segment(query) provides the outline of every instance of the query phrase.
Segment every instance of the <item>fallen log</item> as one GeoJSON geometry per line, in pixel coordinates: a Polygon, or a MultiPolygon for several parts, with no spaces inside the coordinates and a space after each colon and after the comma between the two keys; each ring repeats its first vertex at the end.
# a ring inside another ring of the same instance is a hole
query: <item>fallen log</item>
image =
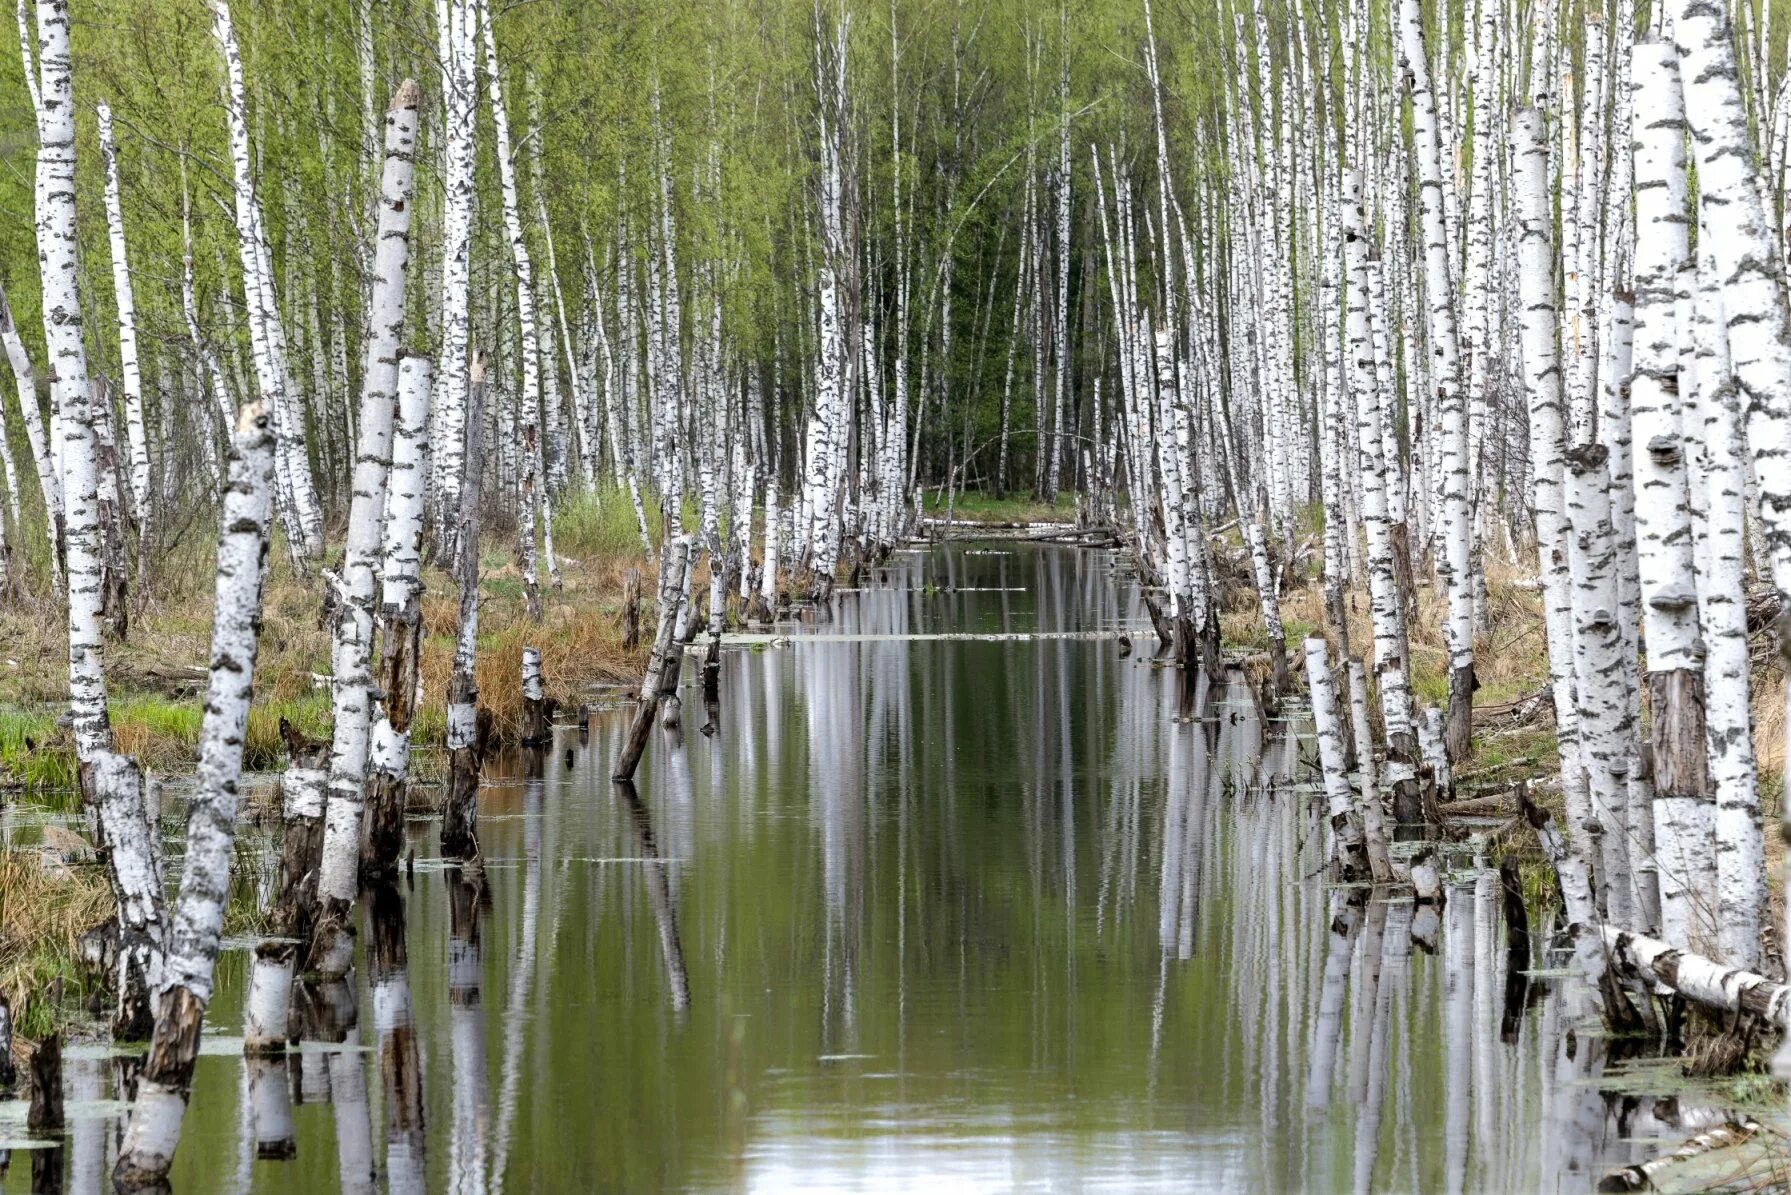
{"type": "Polygon", "coordinates": [[[1598,1192],[1619,1192],[1657,1190],[1656,1177],[1669,1167],[1717,1150],[1739,1146],[1749,1140],[1761,1127],[1752,1117],[1745,1117],[1698,1134],[1676,1150],[1644,1162],[1609,1171],[1600,1181],[1597,1188],[1598,1192]]]}
{"type": "Polygon", "coordinates": [[[1791,988],[1760,975],[1725,965],[1679,949],[1657,939],[1606,925],[1599,927],[1611,963],[1625,973],[1657,981],[1693,1003],[1722,1013],[1750,1012],[1780,1027],[1786,1026],[1791,1015],[1791,988]]]}

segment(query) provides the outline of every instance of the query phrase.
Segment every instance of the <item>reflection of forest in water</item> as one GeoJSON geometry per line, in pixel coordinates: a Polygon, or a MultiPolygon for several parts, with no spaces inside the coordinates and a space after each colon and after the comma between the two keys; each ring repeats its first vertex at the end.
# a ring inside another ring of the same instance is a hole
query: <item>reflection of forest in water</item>
{"type": "MultiPolygon", "coordinates": [[[[306,987],[296,1004],[304,1043],[285,1060],[245,1061],[227,1036],[202,1058],[174,1181],[181,1190],[649,1189],[725,1185],[835,1189],[937,1178],[990,1187],[1113,1180],[1186,1189],[1575,1190],[1696,1127],[1700,1111],[1601,1093],[1602,1039],[1572,1030],[1560,997],[1530,986],[1531,946],[1511,955],[1499,875],[1462,858],[1441,911],[1324,887],[1324,832],[1290,722],[1263,723],[1243,686],[1181,693],[1174,676],[1106,640],[814,642],[794,632],[788,645],[725,656],[716,735],[691,693],[681,739],[656,728],[636,794],[606,779],[624,724],[609,712],[544,753],[492,767],[481,805],[482,874],[438,862],[433,821],[412,822],[413,871],[363,901],[359,967],[350,982],[306,987]]],[[[814,635],[1108,629],[1146,623],[1111,555],[1012,545],[898,554],[888,583],[841,595],[814,635]]],[[[96,1190],[116,1144],[116,1061],[74,1052],[67,1187],[96,1190]]],[[[246,952],[226,954],[212,1020],[221,1036],[239,1031],[246,952]]],[[[6,1189],[28,1182],[16,1154],[6,1189]]]]}

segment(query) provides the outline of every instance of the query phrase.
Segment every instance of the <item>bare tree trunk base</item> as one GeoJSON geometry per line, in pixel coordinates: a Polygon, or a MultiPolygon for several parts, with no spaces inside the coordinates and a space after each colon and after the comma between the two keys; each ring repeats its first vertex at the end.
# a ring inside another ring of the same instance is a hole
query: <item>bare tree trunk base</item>
{"type": "Polygon", "coordinates": [[[457,748],[450,753],[450,779],[441,832],[441,851],[444,857],[467,860],[478,857],[477,822],[477,798],[483,762],[493,736],[493,719],[489,710],[480,709],[476,716],[476,728],[471,746],[457,748]]]}
{"type": "Polygon", "coordinates": [[[1460,764],[1472,755],[1472,710],[1473,694],[1478,687],[1472,662],[1464,666],[1451,670],[1448,688],[1448,720],[1444,746],[1447,759],[1453,764],[1460,764]]]}

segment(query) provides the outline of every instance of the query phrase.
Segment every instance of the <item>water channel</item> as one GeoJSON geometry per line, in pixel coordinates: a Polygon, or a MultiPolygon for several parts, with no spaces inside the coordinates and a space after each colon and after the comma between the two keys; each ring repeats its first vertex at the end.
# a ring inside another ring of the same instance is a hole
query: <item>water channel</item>
{"type": "MultiPolygon", "coordinates": [[[[606,779],[627,716],[615,699],[531,765],[512,755],[490,769],[481,803],[482,877],[440,862],[433,819],[414,819],[409,874],[364,902],[356,976],[299,1001],[305,1038],[285,1060],[244,1062],[239,1046],[248,943],[226,951],[174,1178],[176,1191],[964,1190],[1589,1191],[1607,1167],[1653,1155],[1697,1130],[1697,1109],[1619,1093],[1597,1033],[1571,1032],[1541,940],[1511,956],[1498,876],[1456,856],[1442,910],[1327,887],[1307,721],[1264,718],[1241,683],[1193,693],[1149,658],[1148,617],[1114,553],[994,540],[908,550],[818,616],[725,655],[715,724],[687,667],[682,736],[657,729],[634,793],[606,779]]],[[[62,1166],[68,1191],[100,1190],[117,1146],[120,1065],[101,1045],[67,1047],[70,1127],[62,1166]]],[[[32,1166],[16,1151],[3,1189],[30,1190],[32,1166]]]]}

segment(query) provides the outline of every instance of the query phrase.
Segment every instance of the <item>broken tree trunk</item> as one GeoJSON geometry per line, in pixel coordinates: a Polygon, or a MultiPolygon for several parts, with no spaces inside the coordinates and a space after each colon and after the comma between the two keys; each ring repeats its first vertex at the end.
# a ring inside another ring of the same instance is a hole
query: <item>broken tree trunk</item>
{"type": "Polygon", "coordinates": [[[674,641],[682,581],[686,574],[691,545],[689,536],[680,536],[662,553],[658,606],[658,623],[654,645],[644,677],[635,715],[611,778],[621,781],[631,781],[644,750],[663,691],[664,680],[669,674],[675,687],[677,674],[673,659],[683,648],[674,641]]]}

